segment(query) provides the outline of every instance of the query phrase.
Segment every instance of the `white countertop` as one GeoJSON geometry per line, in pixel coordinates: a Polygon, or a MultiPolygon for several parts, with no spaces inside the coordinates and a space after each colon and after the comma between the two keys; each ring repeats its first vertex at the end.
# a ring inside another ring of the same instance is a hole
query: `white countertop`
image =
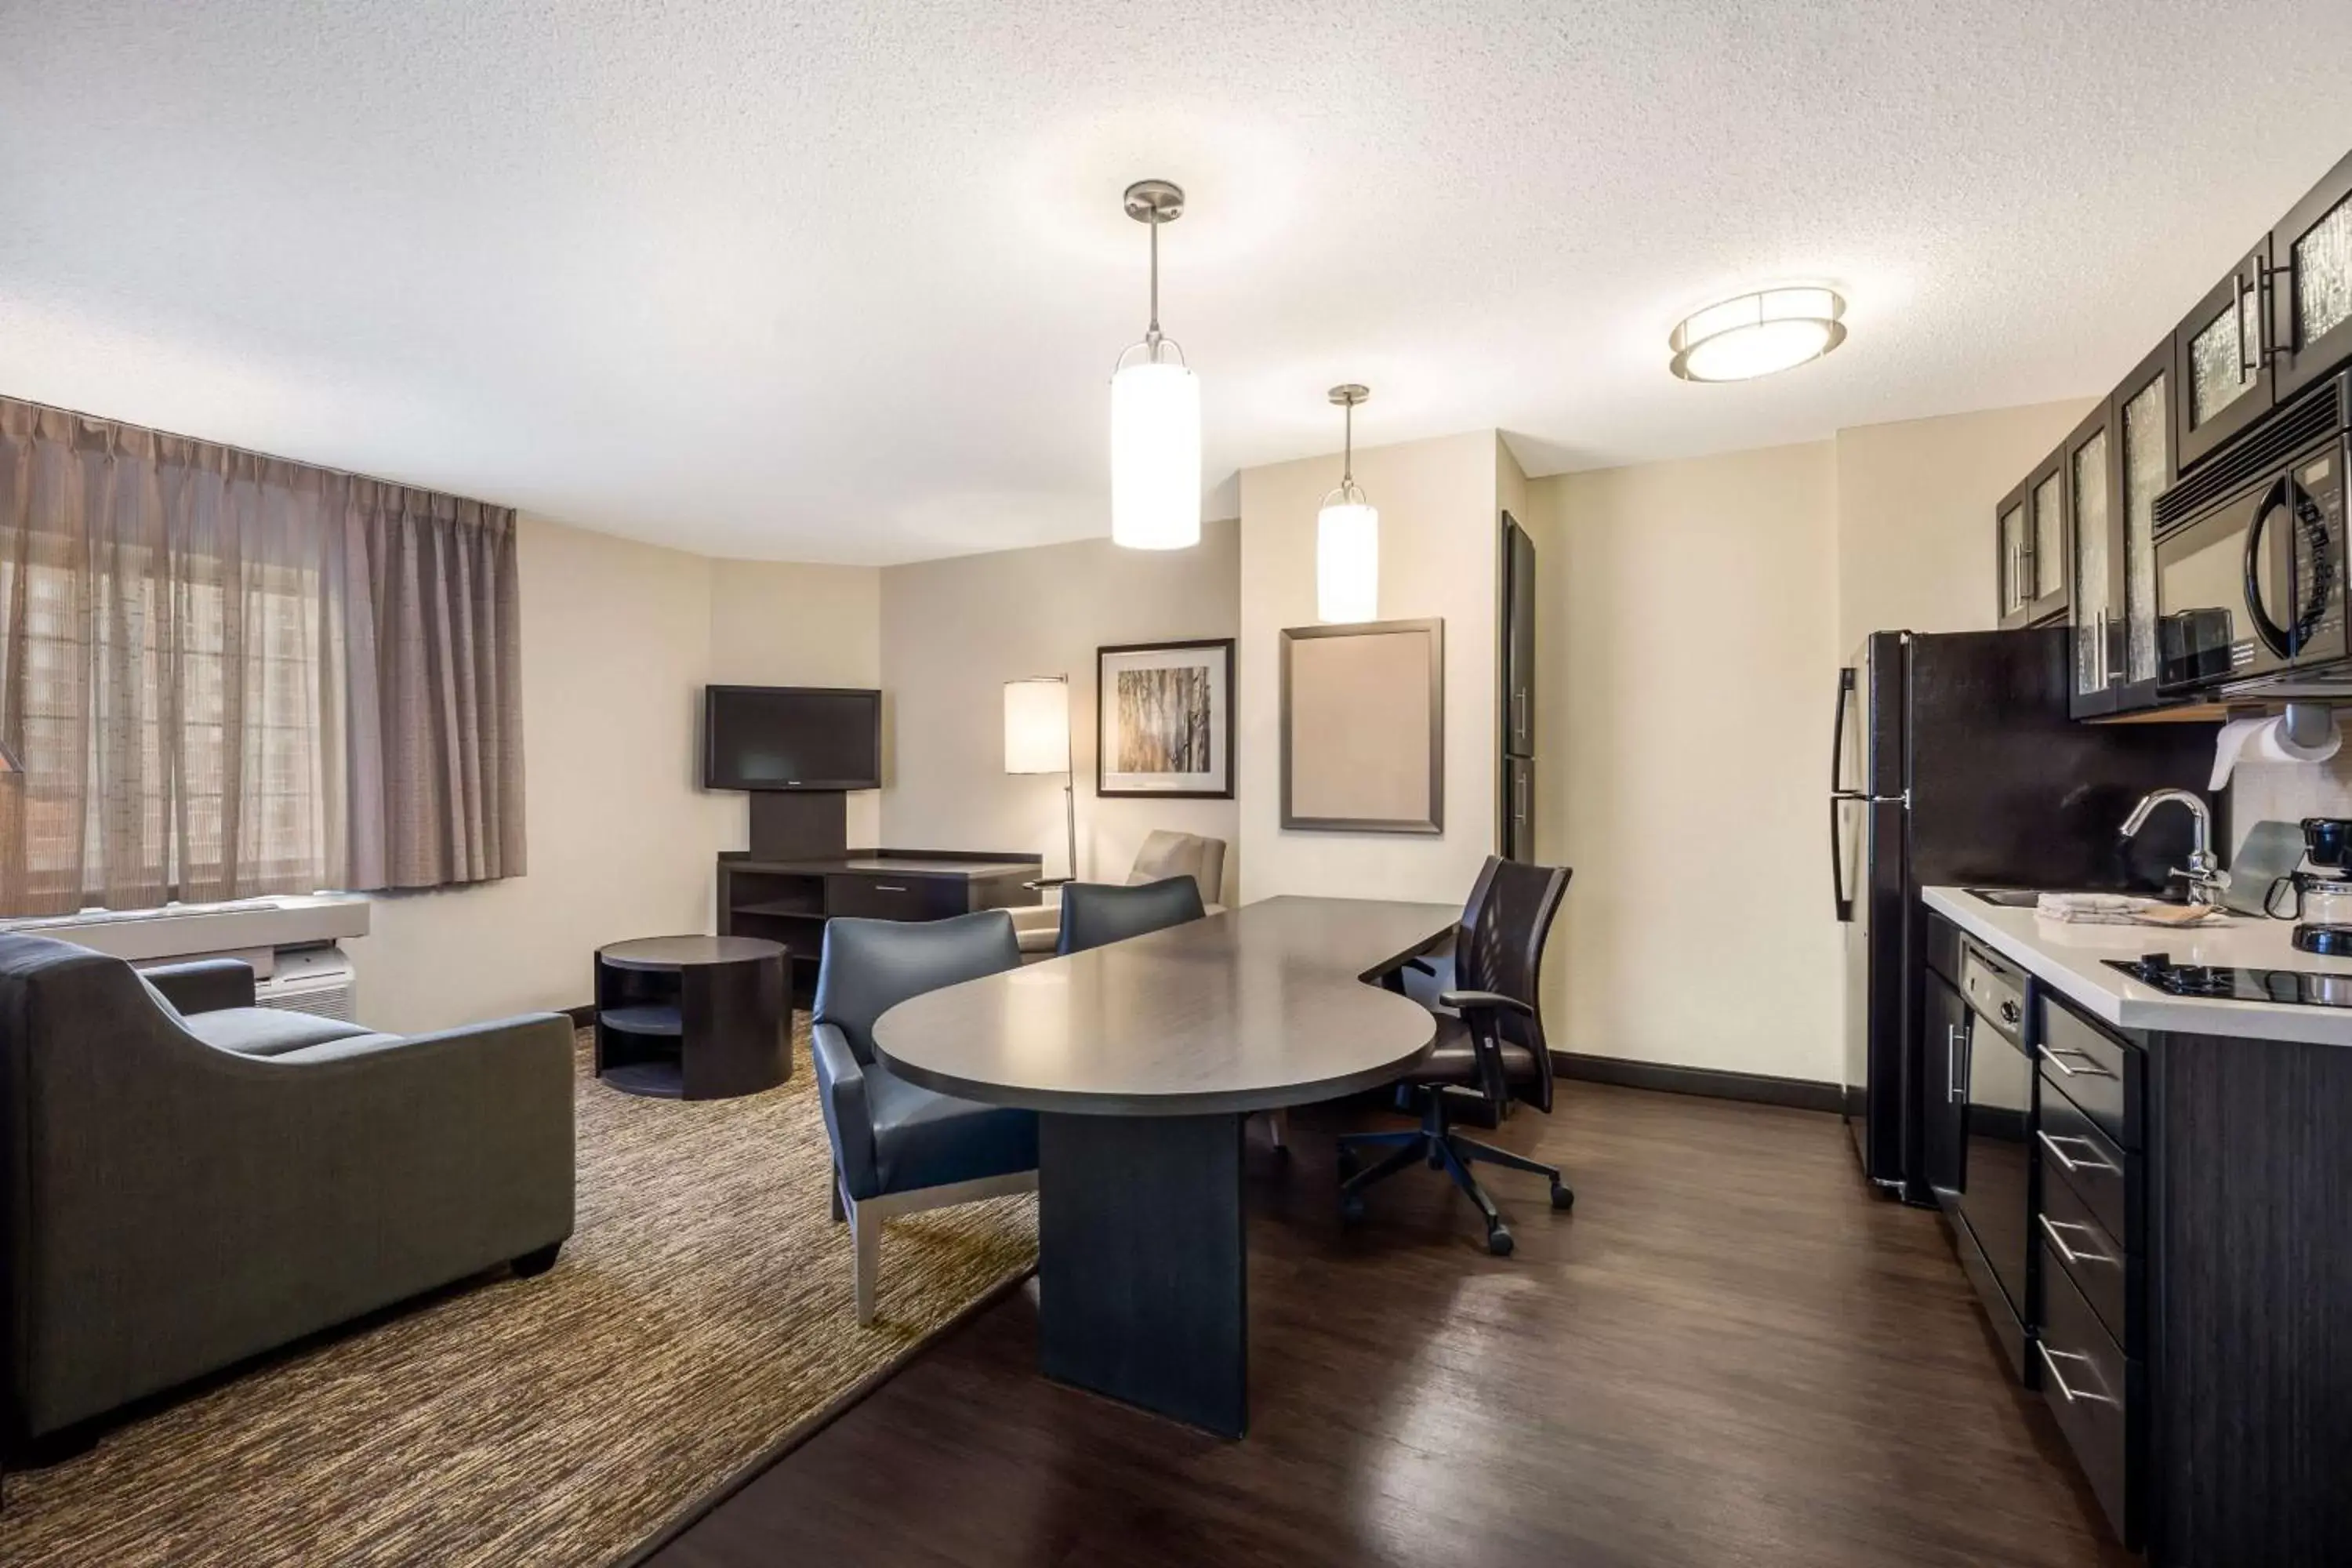
{"type": "Polygon", "coordinates": [[[2281,969],[2352,975],[2352,959],[2325,957],[2294,950],[2290,942],[2293,922],[2235,915],[2221,923],[2187,930],[2064,922],[2039,918],[2033,910],[1991,905],[1953,886],[1925,889],[1922,901],[1988,948],[2034,975],[2093,1016],[2119,1029],[2191,1033],[2352,1046],[2352,1008],[2176,997],[2107,967],[2106,959],[2132,960],[2150,952],[2165,952],[2177,963],[2212,966],[2281,969]]]}

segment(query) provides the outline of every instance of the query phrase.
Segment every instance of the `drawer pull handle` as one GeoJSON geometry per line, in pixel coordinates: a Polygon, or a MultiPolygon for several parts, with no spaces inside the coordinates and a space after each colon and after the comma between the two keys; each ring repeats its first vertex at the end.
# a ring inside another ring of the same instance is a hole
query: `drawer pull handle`
{"type": "Polygon", "coordinates": [[[895,893],[906,893],[908,889],[905,885],[876,883],[872,885],[874,890],[877,892],[895,893]]]}
{"type": "Polygon", "coordinates": [[[2070,1222],[2054,1222],[2043,1214],[2038,1217],[2040,1225],[2052,1246],[2069,1266],[2092,1265],[2116,1267],[2119,1261],[2100,1249],[2092,1248],[2077,1251],[2069,1245],[2059,1233],[2063,1229],[2090,1234],[2088,1226],[2070,1222]]]}
{"type": "Polygon", "coordinates": [[[2113,1079],[2117,1075],[2097,1065],[2098,1058],[2087,1052],[2069,1047],[2053,1047],[2045,1044],[2036,1047],[2040,1056],[2066,1078],[2087,1077],[2113,1079]],[[2063,1058],[2073,1058],[2093,1063],[2092,1068],[2069,1068],[2063,1058]]]}
{"type": "Polygon", "coordinates": [[[2036,1347],[2054,1386],[2068,1403],[2097,1403],[2113,1406],[2119,1405],[2120,1402],[2109,1394],[2084,1389],[2077,1389],[2069,1384],[2057,1365],[2060,1357],[2089,1363],[2090,1358],[2077,1352],[2052,1351],[2046,1344],[2037,1342],[2036,1347]]]}
{"type": "Polygon", "coordinates": [[[2037,1129],[2036,1136],[2047,1152],[2070,1174],[2078,1174],[2087,1169],[2119,1176],[2124,1173],[2121,1168],[2100,1155],[2096,1146],[2085,1138],[2072,1136],[2054,1137],[2037,1129]],[[2063,1143],[2075,1144],[2091,1151],[2091,1156],[2079,1160],[2072,1158],[2059,1146],[2063,1143]]]}

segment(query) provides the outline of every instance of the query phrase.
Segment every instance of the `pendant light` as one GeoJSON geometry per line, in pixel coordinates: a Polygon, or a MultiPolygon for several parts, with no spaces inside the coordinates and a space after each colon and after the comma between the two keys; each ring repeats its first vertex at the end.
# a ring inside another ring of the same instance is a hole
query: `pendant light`
{"type": "Polygon", "coordinates": [[[1352,479],[1352,415],[1354,407],[1369,399],[1369,388],[1349,383],[1329,389],[1328,401],[1346,409],[1342,481],[1324,498],[1318,516],[1318,617],[1326,623],[1360,623],[1379,618],[1379,514],[1352,479]]]}
{"type": "Polygon", "coordinates": [[[1121,353],[1112,378],[1112,541],[1119,546],[1170,551],[1196,545],[1201,532],[1202,469],[1199,386],[1178,344],[1162,335],[1158,316],[1158,229],[1183,214],[1182,189],[1165,180],[1144,180],[1129,186],[1123,195],[1126,213],[1150,229],[1150,316],[1145,337],[1121,353]]]}

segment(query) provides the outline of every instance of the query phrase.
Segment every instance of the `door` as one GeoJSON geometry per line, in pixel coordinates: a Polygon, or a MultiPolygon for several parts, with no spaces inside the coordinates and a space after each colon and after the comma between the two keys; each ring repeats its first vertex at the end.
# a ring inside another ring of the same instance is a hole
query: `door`
{"type": "Polygon", "coordinates": [[[2352,359],[2352,157],[2346,158],[2299,204],[2270,236],[2270,254],[2276,269],[2270,276],[2270,322],[2275,396],[2281,401],[2352,359]]]}
{"type": "Polygon", "coordinates": [[[1971,1014],[1959,992],[1938,974],[1927,975],[1923,1033],[1927,1061],[1923,1128],[1923,1174],[1939,1207],[1956,1215],[1966,1181],[1963,1145],[1971,1014]]]}
{"type": "Polygon", "coordinates": [[[2103,403],[2069,437],[2063,449],[2071,627],[2069,711],[2077,720],[2113,712],[2118,683],[2124,596],[2123,551],[2115,501],[2116,446],[2112,426],[2114,404],[2103,403]]]}
{"type": "Polygon", "coordinates": [[[1506,629],[1505,670],[1508,706],[1506,717],[1507,753],[1517,756],[1534,756],[1536,647],[1536,552],[1529,535],[1506,511],[1506,629]]]}
{"type": "Polygon", "coordinates": [[[2068,515],[2065,474],[2065,448],[2062,446],[2028,477],[2026,503],[2030,547],[2027,576],[2032,596],[2026,618],[2028,624],[2039,624],[2065,616],[2068,608],[2067,552],[2068,515]]]}
{"type": "Polygon", "coordinates": [[[2116,458],[2111,499],[2121,551],[2122,636],[2115,655],[2119,677],[2112,701],[2115,712],[2134,711],[2157,703],[2158,625],[2154,511],[2156,499],[2175,479],[2172,447],[2171,358],[2168,341],[2144,360],[2114,393],[2108,438],[2116,458]]]}
{"type": "Polygon", "coordinates": [[[1998,627],[2007,630],[2026,626],[2032,619],[2032,535],[2028,519],[2030,485],[2021,484],[1996,507],[1999,600],[1998,627]]]}
{"type": "Polygon", "coordinates": [[[2177,464],[2184,473],[2265,414],[2275,403],[2268,318],[2263,307],[2268,283],[2269,243],[2268,237],[2197,305],[2174,332],[2177,464]]]}
{"type": "Polygon", "coordinates": [[[1533,810],[1532,760],[1507,756],[1505,760],[1507,810],[1502,854],[1507,860],[1533,861],[1536,857],[1533,810]]]}

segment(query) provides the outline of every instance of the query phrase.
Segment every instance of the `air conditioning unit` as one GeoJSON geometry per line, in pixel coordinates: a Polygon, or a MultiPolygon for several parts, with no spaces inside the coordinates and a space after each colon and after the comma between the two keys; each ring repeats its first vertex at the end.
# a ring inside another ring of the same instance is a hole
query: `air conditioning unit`
{"type": "Polygon", "coordinates": [[[256,1002],[261,1006],[311,1014],[346,1021],[352,1020],[354,973],[350,959],[335,945],[278,950],[275,955],[274,973],[256,983],[256,1002]]]}

